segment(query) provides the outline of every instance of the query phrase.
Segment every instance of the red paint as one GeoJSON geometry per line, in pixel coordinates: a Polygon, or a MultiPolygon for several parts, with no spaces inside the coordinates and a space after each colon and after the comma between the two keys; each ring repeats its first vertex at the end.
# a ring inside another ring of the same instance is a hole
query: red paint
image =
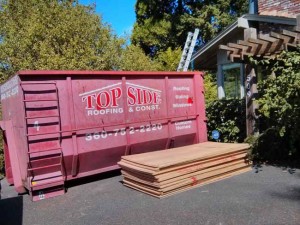
{"type": "Polygon", "coordinates": [[[94,109],[93,103],[93,99],[97,98],[96,97],[96,95],[94,94],[92,95],[86,96],[82,98],[83,103],[84,102],[86,101],[87,104],[86,109],[94,109]]]}
{"type": "Polygon", "coordinates": [[[192,104],[193,102],[193,98],[191,97],[188,98],[188,103],[192,104]]]}
{"type": "Polygon", "coordinates": [[[196,185],[198,183],[196,177],[191,177],[192,181],[192,186],[196,185]]]}
{"type": "Polygon", "coordinates": [[[159,102],[159,96],[157,92],[148,90],[146,89],[137,88],[129,86],[127,90],[127,102],[129,106],[137,105],[156,104],[159,102]]]}
{"type": "Polygon", "coordinates": [[[116,89],[111,89],[112,99],[112,107],[117,107],[118,105],[117,101],[121,96],[121,92],[122,94],[121,88],[114,88],[116,89]]]}

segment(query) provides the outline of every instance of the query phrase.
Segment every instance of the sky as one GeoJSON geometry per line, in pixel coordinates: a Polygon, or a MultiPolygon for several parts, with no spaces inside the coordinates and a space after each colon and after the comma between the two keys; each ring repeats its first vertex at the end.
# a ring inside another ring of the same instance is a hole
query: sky
{"type": "Polygon", "coordinates": [[[85,5],[96,4],[96,12],[102,16],[104,22],[110,24],[115,33],[119,36],[124,36],[125,34],[130,35],[133,28],[133,25],[135,21],[135,6],[136,0],[79,0],[80,3],[85,5]]]}

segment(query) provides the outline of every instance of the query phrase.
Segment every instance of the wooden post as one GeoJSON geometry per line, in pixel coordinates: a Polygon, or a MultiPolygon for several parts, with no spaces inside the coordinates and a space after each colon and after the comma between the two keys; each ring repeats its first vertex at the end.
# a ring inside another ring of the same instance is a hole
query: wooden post
{"type": "MultiPolygon", "coordinates": [[[[247,136],[256,134],[257,133],[256,114],[256,110],[258,109],[258,105],[253,101],[257,98],[258,91],[257,90],[257,78],[255,70],[252,66],[247,64],[245,67],[245,72],[246,76],[245,80],[246,98],[246,122],[247,136]]],[[[248,38],[257,38],[257,32],[255,28],[249,28],[244,31],[244,39],[248,41],[248,38]]]]}

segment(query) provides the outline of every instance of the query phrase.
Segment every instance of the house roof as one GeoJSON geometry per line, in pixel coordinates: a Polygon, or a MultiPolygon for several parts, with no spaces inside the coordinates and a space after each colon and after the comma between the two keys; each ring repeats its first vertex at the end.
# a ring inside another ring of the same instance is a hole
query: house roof
{"type": "Polygon", "coordinates": [[[225,29],[196,52],[193,54],[191,59],[194,64],[194,68],[198,70],[211,70],[217,68],[217,53],[220,45],[225,44],[232,41],[233,38],[239,38],[243,39],[244,29],[251,27],[253,27],[253,23],[258,22],[270,23],[286,25],[295,26],[297,25],[296,18],[290,18],[274,16],[259,15],[253,14],[246,14],[241,17],[237,19],[234,23],[225,28],[225,29]]]}

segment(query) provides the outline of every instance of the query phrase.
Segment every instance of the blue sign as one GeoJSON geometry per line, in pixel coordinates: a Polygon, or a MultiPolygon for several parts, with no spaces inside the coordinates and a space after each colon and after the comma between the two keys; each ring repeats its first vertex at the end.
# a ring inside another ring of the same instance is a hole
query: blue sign
{"type": "Polygon", "coordinates": [[[219,131],[215,130],[213,130],[212,133],[212,138],[216,140],[218,140],[220,136],[220,135],[219,131]]]}

